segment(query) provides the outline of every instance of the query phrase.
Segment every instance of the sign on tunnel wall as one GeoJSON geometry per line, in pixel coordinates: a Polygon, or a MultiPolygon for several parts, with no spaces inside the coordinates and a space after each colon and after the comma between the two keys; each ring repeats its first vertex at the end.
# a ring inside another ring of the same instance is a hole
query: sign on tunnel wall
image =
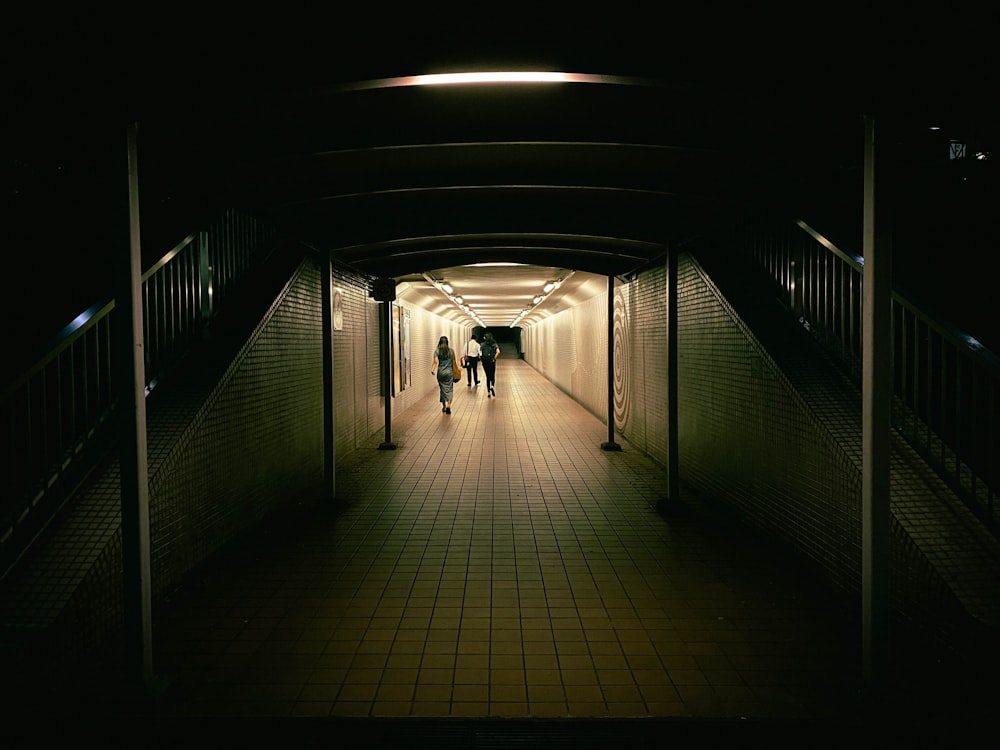
{"type": "Polygon", "coordinates": [[[629,338],[629,327],[627,299],[620,287],[615,294],[613,309],[613,351],[614,363],[613,378],[614,400],[614,417],[616,424],[619,428],[627,424],[630,411],[629,362],[631,348],[629,338]]]}

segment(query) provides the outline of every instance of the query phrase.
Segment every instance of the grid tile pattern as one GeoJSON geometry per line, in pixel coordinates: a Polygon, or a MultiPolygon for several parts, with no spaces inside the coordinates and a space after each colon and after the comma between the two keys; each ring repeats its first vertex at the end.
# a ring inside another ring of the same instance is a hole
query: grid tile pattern
{"type": "MultiPolygon", "coordinates": [[[[157,670],[171,685],[155,709],[162,715],[182,717],[499,718],[841,719],[859,716],[860,626],[852,610],[786,557],[715,515],[711,508],[688,496],[689,513],[665,518],[653,510],[665,485],[664,470],[623,440],[621,451],[601,451],[607,426],[521,361],[508,358],[498,367],[497,398],[488,400],[483,389],[458,387],[452,415],[442,414],[434,398],[392,422],[397,450],[378,450],[374,439],[346,459],[338,469],[336,502],[303,505],[253,542],[231,550],[187,582],[158,614],[154,633],[157,670]]],[[[973,680],[926,647],[907,648],[898,640],[891,691],[897,709],[946,716],[974,713],[973,680]],[[939,693],[945,670],[951,683],[946,698],[939,693]]]]}

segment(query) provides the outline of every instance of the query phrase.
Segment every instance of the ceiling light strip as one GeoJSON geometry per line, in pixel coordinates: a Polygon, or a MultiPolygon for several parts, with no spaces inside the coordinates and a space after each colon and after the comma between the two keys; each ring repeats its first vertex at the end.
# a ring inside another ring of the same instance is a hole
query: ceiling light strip
{"type": "Polygon", "coordinates": [[[339,91],[350,91],[421,86],[463,85],[520,84],[580,83],[625,85],[632,86],[652,86],[663,85],[652,80],[630,77],[550,71],[476,71],[471,72],[416,75],[354,82],[343,84],[337,87],[339,91]]]}
{"type": "Polygon", "coordinates": [[[545,284],[541,293],[533,298],[530,305],[522,311],[519,314],[508,326],[512,328],[515,327],[566,281],[576,272],[571,270],[565,277],[557,280],[549,281],[545,284]]]}

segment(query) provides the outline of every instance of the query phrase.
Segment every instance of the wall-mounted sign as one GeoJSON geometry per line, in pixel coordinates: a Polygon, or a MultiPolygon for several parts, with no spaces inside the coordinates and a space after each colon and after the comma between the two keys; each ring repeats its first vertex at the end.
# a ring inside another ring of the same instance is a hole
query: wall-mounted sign
{"type": "Polygon", "coordinates": [[[339,331],[343,329],[343,289],[339,288],[334,288],[332,298],[332,318],[333,330],[339,331]]]}

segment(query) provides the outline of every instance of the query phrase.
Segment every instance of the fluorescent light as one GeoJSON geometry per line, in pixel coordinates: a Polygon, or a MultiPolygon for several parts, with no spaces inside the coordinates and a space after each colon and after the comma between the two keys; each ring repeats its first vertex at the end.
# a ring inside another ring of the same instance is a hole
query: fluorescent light
{"type": "Polygon", "coordinates": [[[607,84],[637,86],[658,86],[663,85],[655,80],[618,76],[547,71],[480,71],[470,72],[417,75],[355,82],[341,85],[336,88],[342,91],[356,91],[361,90],[434,85],[493,84],[534,84],[567,83],[607,84]]]}
{"type": "Polygon", "coordinates": [[[559,72],[467,72],[465,73],[437,74],[422,75],[413,77],[412,85],[445,85],[479,83],[557,83],[574,81],[581,76],[559,72]]]}

